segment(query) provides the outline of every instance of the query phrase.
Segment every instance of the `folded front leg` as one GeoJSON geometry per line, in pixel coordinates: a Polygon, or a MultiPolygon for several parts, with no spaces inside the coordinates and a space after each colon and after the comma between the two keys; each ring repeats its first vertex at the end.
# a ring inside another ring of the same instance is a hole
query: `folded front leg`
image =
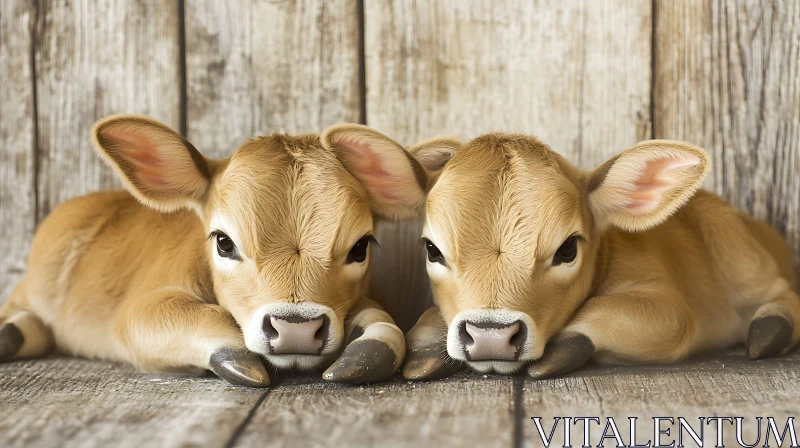
{"type": "Polygon", "coordinates": [[[402,332],[394,322],[390,315],[383,310],[378,304],[364,296],[350,312],[346,325],[347,343],[341,355],[323,374],[323,378],[328,381],[340,383],[370,383],[382,381],[391,377],[398,369],[402,363],[406,352],[405,340],[402,332]]]}
{"type": "Polygon", "coordinates": [[[677,361],[688,355],[696,333],[694,320],[682,297],[676,293],[668,292],[669,288],[652,287],[632,290],[591,298],[584,303],[572,320],[548,345],[542,358],[529,367],[529,375],[535,378],[543,378],[565,374],[580,367],[594,356],[600,356],[606,360],[639,363],[664,363],[677,361]]]}
{"type": "Polygon", "coordinates": [[[446,377],[464,368],[462,363],[449,357],[447,353],[447,325],[443,319],[438,307],[434,306],[425,311],[413,328],[406,334],[406,340],[408,347],[408,351],[405,365],[403,369],[403,377],[409,380],[429,380],[446,377]]]}
{"type": "Polygon", "coordinates": [[[184,289],[176,288],[167,288],[132,301],[120,310],[115,328],[121,355],[143,371],[200,373],[209,370],[231,383],[253,387],[264,387],[269,385],[269,377],[259,356],[246,349],[241,331],[232,316],[220,306],[207,303],[184,289]]]}

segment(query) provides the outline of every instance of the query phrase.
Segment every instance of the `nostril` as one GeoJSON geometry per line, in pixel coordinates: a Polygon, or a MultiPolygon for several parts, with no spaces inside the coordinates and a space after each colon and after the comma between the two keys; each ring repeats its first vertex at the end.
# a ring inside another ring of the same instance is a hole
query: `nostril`
{"type": "Polygon", "coordinates": [[[314,339],[323,343],[327,342],[329,334],[330,320],[327,315],[322,315],[322,323],[319,328],[314,334],[314,339]]]}
{"type": "Polygon", "coordinates": [[[526,333],[526,328],[524,323],[520,321],[517,321],[518,326],[514,332],[509,340],[510,345],[514,346],[518,348],[520,347],[524,341],[526,333]]]}
{"type": "Polygon", "coordinates": [[[273,339],[278,338],[279,334],[276,328],[272,325],[271,320],[271,316],[267,315],[264,319],[263,325],[263,329],[268,338],[269,339],[273,339]]]}
{"type": "Polygon", "coordinates": [[[474,339],[467,330],[467,321],[462,321],[459,325],[459,339],[462,346],[466,349],[470,347],[475,343],[474,339]]]}
{"type": "Polygon", "coordinates": [[[323,330],[321,326],[320,329],[317,330],[314,335],[314,339],[317,340],[322,340],[323,338],[323,334],[322,336],[323,330]]]}
{"type": "Polygon", "coordinates": [[[326,342],[324,341],[328,338],[328,325],[326,325],[328,321],[328,316],[325,316],[322,322],[322,325],[320,325],[318,330],[314,334],[314,340],[326,342]]]}

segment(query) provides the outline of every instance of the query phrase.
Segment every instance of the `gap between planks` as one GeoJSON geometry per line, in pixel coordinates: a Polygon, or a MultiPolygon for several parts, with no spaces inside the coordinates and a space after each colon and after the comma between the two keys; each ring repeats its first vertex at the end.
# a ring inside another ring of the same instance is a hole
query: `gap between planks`
{"type": "Polygon", "coordinates": [[[255,403],[242,422],[238,425],[225,445],[225,448],[233,448],[255,415],[257,411],[272,390],[272,388],[268,388],[259,398],[255,403]]]}
{"type": "Polygon", "coordinates": [[[513,404],[514,408],[513,423],[513,431],[512,444],[513,448],[522,448],[524,441],[524,425],[526,420],[524,403],[525,369],[514,378],[513,387],[513,404]]]}

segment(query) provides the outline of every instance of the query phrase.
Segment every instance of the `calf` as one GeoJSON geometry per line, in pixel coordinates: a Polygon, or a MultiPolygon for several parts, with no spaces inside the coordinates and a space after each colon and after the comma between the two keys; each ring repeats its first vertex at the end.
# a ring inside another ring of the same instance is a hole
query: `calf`
{"type": "MultiPolygon", "coordinates": [[[[797,296],[791,252],[776,232],[739,212],[717,196],[698,189],[710,167],[705,153],[696,147],[673,141],[643,141],[592,171],[582,172],[536,139],[521,135],[489,134],[464,144],[427,189],[410,192],[414,197],[428,192],[423,238],[427,249],[427,268],[438,307],[428,310],[406,337],[409,351],[403,373],[409,380],[445,375],[463,361],[477,371],[510,374],[526,367],[533,377],[555,376],[577,368],[592,357],[601,362],[632,363],[671,363],[698,352],[722,349],[745,341],[750,359],[785,353],[800,340],[800,301],[797,296]]],[[[455,142],[442,139],[437,146],[453,149],[455,142]]]]}
{"type": "MultiPolygon", "coordinates": [[[[233,384],[268,386],[269,378],[259,354],[273,367],[307,370],[330,365],[322,377],[335,382],[372,382],[390,377],[400,366],[405,353],[404,336],[388,314],[365,295],[375,219],[409,217],[409,207],[396,201],[393,189],[417,182],[417,174],[404,166],[390,174],[375,166],[383,174],[379,183],[359,182],[360,165],[351,163],[350,149],[362,134],[381,136],[368,128],[352,125],[335,126],[322,135],[274,135],[250,139],[229,160],[208,160],[175,131],[146,117],[114,116],[96,123],[92,135],[99,154],[113,169],[129,192],[101,192],[64,202],[39,227],[30,254],[27,273],[0,311],[0,361],[43,356],[53,345],[74,355],[127,362],[144,371],[199,373],[209,369],[233,384]]],[[[403,148],[393,148],[398,158],[407,156],[403,148]]]]}

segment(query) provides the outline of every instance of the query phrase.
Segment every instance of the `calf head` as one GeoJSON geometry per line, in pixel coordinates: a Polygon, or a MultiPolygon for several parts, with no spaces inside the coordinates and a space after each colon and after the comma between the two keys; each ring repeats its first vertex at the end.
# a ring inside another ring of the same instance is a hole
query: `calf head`
{"type": "Polygon", "coordinates": [[[560,330],[590,294],[602,233],[611,226],[628,231],[639,231],[660,224],[687,201],[699,186],[708,169],[707,159],[702,151],[686,144],[668,141],[643,142],[620,154],[593,171],[585,172],[577,169],[536,139],[520,135],[488,134],[465,144],[447,164],[428,194],[423,235],[427,250],[427,268],[436,300],[447,328],[447,352],[451,358],[467,362],[475,370],[510,374],[542,356],[546,342],[560,330]]]}
{"type": "Polygon", "coordinates": [[[371,138],[389,139],[368,128],[355,125],[336,126],[323,135],[274,135],[249,139],[228,160],[210,160],[201,155],[196,148],[169,127],[145,117],[115,116],[96,123],[92,133],[100,154],[113,167],[129,191],[144,204],[165,212],[186,208],[196,211],[207,232],[206,250],[218,303],[231,313],[243,331],[246,346],[280,368],[314,369],[326,363],[340,349],[344,338],[344,320],[349,310],[365,292],[375,218],[405,218],[420,208],[423,197],[399,203],[394,190],[420,181],[413,169],[405,166],[393,169],[391,161],[406,154],[401,147],[384,148],[386,161],[361,157],[360,140],[371,138]]]}

